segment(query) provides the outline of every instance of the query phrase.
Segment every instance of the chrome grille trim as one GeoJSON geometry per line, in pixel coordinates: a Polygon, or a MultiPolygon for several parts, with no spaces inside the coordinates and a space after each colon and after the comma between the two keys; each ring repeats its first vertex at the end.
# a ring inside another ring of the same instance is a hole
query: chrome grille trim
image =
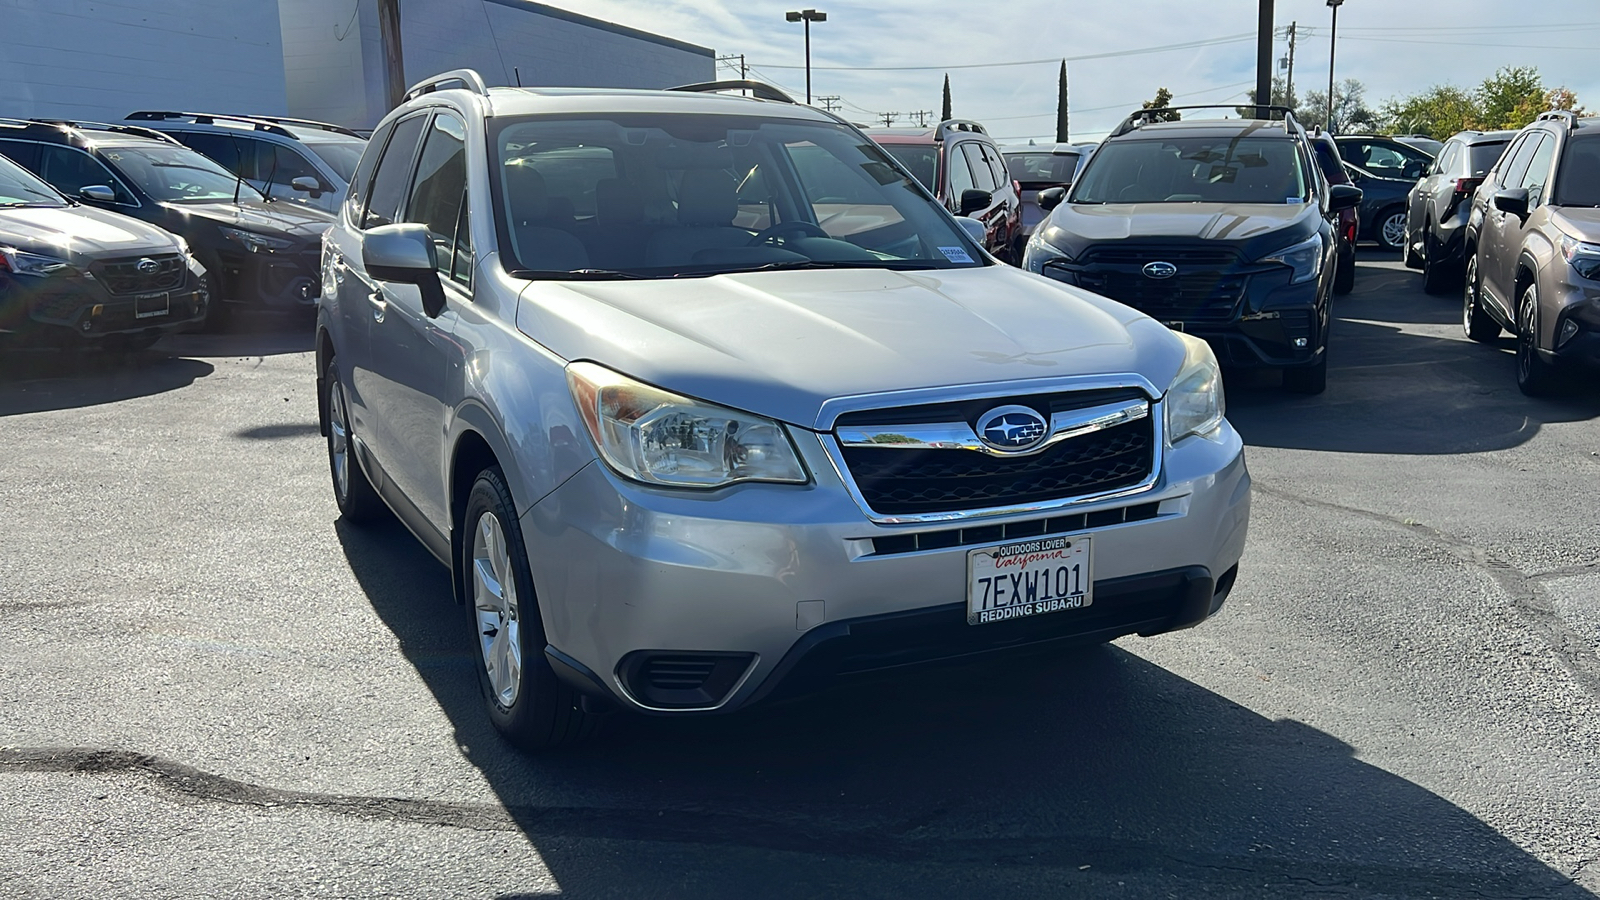
{"type": "Polygon", "coordinates": [[[919,425],[864,426],[842,427],[836,431],[841,446],[905,449],[938,449],[975,451],[998,457],[1022,457],[1040,454],[1059,442],[1142,419],[1150,415],[1150,404],[1143,400],[1108,404],[1087,408],[1054,413],[1051,418],[1051,434],[1038,445],[1021,451],[1010,451],[992,447],[980,440],[971,425],[965,422],[934,423],[919,425]]]}

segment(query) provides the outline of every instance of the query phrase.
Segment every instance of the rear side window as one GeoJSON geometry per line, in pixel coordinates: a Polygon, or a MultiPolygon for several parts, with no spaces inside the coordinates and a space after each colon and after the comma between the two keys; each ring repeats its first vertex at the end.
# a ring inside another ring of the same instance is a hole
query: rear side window
{"type": "Polygon", "coordinates": [[[83,151],[64,146],[41,146],[40,176],[47,182],[69,196],[77,197],[85,186],[108,186],[115,192],[115,202],[133,206],[136,201],[106,167],[83,151]]]}
{"type": "Polygon", "coordinates": [[[427,121],[427,115],[417,115],[399,122],[377,166],[372,182],[370,195],[361,227],[367,229],[393,223],[399,219],[399,212],[405,197],[418,142],[427,121]]]}
{"type": "Polygon", "coordinates": [[[394,123],[388,123],[374,132],[355,170],[351,180],[345,206],[347,218],[353,224],[358,224],[374,168],[385,144],[394,127],[394,123]]]}
{"type": "Polygon", "coordinates": [[[1453,174],[1461,156],[1461,144],[1454,142],[1449,142],[1443,149],[1432,171],[1436,174],[1453,174]]]}
{"type": "Polygon", "coordinates": [[[1600,139],[1600,134],[1580,135],[1570,137],[1556,176],[1556,203],[1560,205],[1594,207],[1600,206],[1600,139]]]}
{"type": "Polygon", "coordinates": [[[211,133],[180,133],[172,135],[181,142],[213,160],[235,174],[240,173],[240,153],[237,143],[231,135],[211,133]]]}
{"type": "Polygon", "coordinates": [[[38,149],[39,145],[26,142],[0,140],[0,153],[26,169],[37,174],[39,167],[39,156],[38,149]]]}
{"type": "Polygon", "coordinates": [[[957,202],[964,191],[974,189],[976,185],[971,170],[965,157],[957,147],[947,146],[946,155],[946,161],[949,171],[950,199],[957,202]]]}
{"type": "Polygon", "coordinates": [[[455,260],[458,244],[470,261],[470,238],[461,243],[465,223],[463,213],[467,199],[466,187],[467,173],[464,125],[454,116],[438,115],[423,142],[406,220],[426,226],[434,246],[436,268],[448,279],[458,270],[463,276],[471,270],[469,265],[456,266],[455,260]]]}

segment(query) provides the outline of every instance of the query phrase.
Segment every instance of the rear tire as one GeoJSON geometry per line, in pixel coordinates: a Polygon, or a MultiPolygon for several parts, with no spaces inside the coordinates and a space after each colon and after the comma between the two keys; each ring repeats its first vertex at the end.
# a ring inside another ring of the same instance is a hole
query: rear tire
{"type": "Polygon", "coordinates": [[[369,523],[383,516],[387,509],[364,471],[355,448],[346,399],[335,358],[329,360],[324,376],[327,394],[325,404],[328,411],[327,444],[331,479],[337,506],[343,519],[355,525],[369,523]]]}
{"type": "Polygon", "coordinates": [[[1516,372],[1518,388],[1526,395],[1532,397],[1542,397],[1552,395],[1560,385],[1559,375],[1553,366],[1543,360],[1538,353],[1538,293],[1536,285],[1530,284],[1524,292],[1518,308],[1518,322],[1516,352],[1516,372]]]}
{"type": "Polygon", "coordinates": [[[1327,348],[1324,347],[1322,355],[1316,363],[1310,366],[1283,369],[1283,386],[1288,392],[1306,395],[1317,395],[1325,392],[1327,373],[1327,348]]]}
{"type": "Polygon", "coordinates": [[[1469,248],[1467,255],[1466,270],[1463,281],[1463,331],[1468,338],[1479,343],[1489,343],[1497,340],[1502,330],[1500,324],[1482,310],[1480,302],[1480,290],[1475,249],[1469,248]]]}
{"type": "Polygon", "coordinates": [[[547,642],[540,618],[534,585],[513,501],[500,468],[492,466],[478,475],[466,500],[458,571],[465,582],[469,621],[473,629],[477,674],[492,724],[512,743],[529,752],[551,750],[590,738],[598,731],[598,716],[584,710],[579,692],[557,676],[543,653],[547,642]]]}
{"type": "Polygon", "coordinates": [[[1458,275],[1436,258],[1443,251],[1431,240],[1431,229],[1424,232],[1423,281],[1424,292],[1431,295],[1446,294],[1458,275]]]}

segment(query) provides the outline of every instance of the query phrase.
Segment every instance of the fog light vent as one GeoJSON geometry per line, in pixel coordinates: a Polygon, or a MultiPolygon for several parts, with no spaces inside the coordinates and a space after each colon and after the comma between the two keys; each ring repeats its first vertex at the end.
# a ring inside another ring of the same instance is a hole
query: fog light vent
{"type": "Polygon", "coordinates": [[[754,654],[744,653],[655,651],[637,651],[624,658],[618,669],[619,678],[633,697],[643,705],[663,709],[682,709],[712,707],[724,701],[754,660],[754,654]]]}
{"type": "Polygon", "coordinates": [[[1571,319],[1567,319],[1561,326],[1556,343],[1558,347],[1563,346],[1577,334],[1579,330],[1577,323],[1571,319]]]}

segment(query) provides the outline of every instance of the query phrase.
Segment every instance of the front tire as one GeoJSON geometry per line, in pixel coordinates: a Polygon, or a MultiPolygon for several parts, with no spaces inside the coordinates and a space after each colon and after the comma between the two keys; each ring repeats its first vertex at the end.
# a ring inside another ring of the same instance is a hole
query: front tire
{"type": "Polygon", "coordinates": [[[1340,252],[1336,254],[1335,271],[1332,289],[1335,295],[1348,295],[1353,289],[1356,275],[1355,268],[1355,249],[1353,245],[1348,245],[1340,252]]]}
{"type": "Polygon", "coordinates": [[[1328,348],[1324,347],[1322,354],[1318,361],[1310,366],[1283,369],[1283,386],[1288,392],[1306,395],[1319,395],[1326,390],[1328,348]]]}
{"type": "Polygon", "coordinates": [[[579,692],[557,677],[544,655],[546,642],[519,522],[504,476],[497,466],[480,472],[470,491],[464,512],[459,568],[465,583],[478,664],[476,670],[492,723],[512,744],[531,752],[549,750],[586,739],[596,733],[598,718],[583,709],[579,692]]]}
{"type": "Polygon", "coordinates": [[[1482,310],[1480,300],[1480,287],[1475,249],[1469,248],[1467,254],[1466,270],[1464,278],[1463,299],[1463,331],[1468,338],[1479,343],[1489,343],[1498,339],[1502,329],[1498,322],[1482,310]]]}
{"type": "Polygon", "coordinates": [[[1543,397],[1554,393],[1559,384],[1559,378],[1555,368],[1541,358],[1538,352],[1538,292],[1536,284],[1529,284],[1518,307],[1518,321],[1516,351],[1516,367],[1517,385],[1524,394],[1531,397],[1543,397]]]}
{"type": "Polygon", "coordinates": [[[329,361],[324,376],[327,394],[325,405],[328,412],[327,445],[331,479],[337,506],[343,519],[357,525],[374,521],[384,514],[386,507],[369,480],[355,452],[348,405],[335,357],[329,361]]]}

